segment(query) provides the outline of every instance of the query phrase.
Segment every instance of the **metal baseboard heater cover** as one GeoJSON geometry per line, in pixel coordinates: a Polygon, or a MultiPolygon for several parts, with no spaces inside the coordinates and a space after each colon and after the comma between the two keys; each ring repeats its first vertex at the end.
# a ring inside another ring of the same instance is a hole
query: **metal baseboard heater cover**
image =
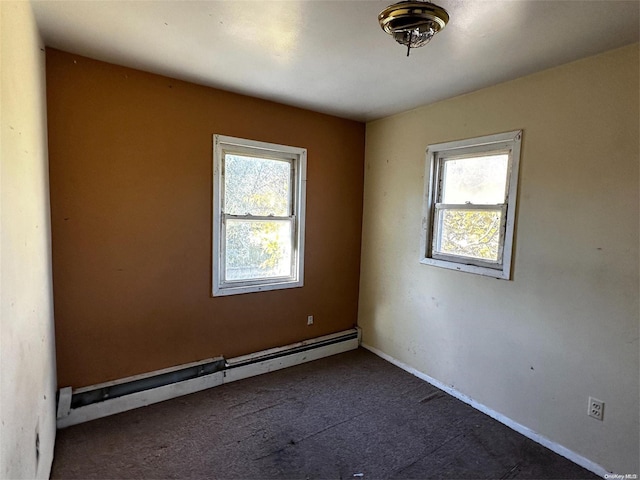
{"type": "Polygon", "coordinates": [[[77,389],[70,387],[61,388],[58,394],[57,427],[62,428],[159,402],[242,379],[314,360],[358,348],[360,341],[360,329],[349,330],[229,359],[218,357],[156,371],[77,389]]]}

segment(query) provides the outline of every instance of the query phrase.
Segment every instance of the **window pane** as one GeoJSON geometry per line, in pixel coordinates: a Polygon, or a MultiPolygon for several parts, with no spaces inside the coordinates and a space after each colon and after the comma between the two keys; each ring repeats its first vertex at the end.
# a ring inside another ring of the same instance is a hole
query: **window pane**
{"type": "Polygon", "coordinates": [[[472,210],[442,209],[438,211],[437,226],[434,233],[434,253],[468,257],[497,262],[499,249],[501,221],[502,212],[498,210],[472,210]]]}
{"type": "Polygon", "coordinates": [[[441,203],[454,204],[463,204],[467,203],[478,204],[501,204],[505,202],[505,197],[508,163],[508,154],[495,155],[446,160],[444,162],[444,167],[442,189],[443,189],[441,203]]]}
{"type": "Polygon", "coordinates": [[[291,196],[291,163],[287,161],[268,159],[230,154],[226,154],[224,169],[224,212],[231,215],[280,216],[289,216],[291,212],[290,200],[291,196]]]}
{"type": "Polygon", "coordinates": [[[292,222],[288,220],[258,221],[231,219],[226,219],[226,263],[225,278],[232,281],[291,276],[292,264],[292,253],[291,249],[292,235],[292,222]]]}

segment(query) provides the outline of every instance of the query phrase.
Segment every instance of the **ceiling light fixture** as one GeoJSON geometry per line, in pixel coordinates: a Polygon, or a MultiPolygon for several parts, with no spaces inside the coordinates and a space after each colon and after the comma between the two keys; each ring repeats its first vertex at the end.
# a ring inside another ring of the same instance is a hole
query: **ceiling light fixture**
{"type": "Polygon", "coordinates": [[[420,47],[428,43],[434,35],[444,28],[449,20],[449,15],[445,9],[429,2],[421,1],[401,1],[385,8],[378,16],[378,20],[384,31],[391,35],[399,43],[407,46],[407,56],[409,56],[410,49],[420,47]]]}

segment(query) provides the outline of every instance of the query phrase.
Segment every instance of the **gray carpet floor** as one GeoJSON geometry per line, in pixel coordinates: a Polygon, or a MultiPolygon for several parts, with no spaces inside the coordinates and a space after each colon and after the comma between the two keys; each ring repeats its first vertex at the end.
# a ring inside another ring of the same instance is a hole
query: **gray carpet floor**
{"type": "Polygon", "coordinates": [[[54,479],[442,479],[594,479],[599,477],[517,433],[456,399],[363,349],[353,351],[211,389],[58,431],[52,475],[54,479]]]}

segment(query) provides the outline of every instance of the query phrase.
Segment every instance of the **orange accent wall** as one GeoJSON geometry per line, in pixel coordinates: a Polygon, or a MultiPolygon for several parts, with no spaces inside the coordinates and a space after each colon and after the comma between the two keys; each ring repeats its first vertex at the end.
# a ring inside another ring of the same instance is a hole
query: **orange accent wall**
{"type": "Polygon", "coordinates": [[[356,324],[360,262],[365,124],[172,79],[47,48],[47,88],[54,287],[58,385],[80,387],[221,355],[228,358],[351,328],[356,324]],[[305,284],[303,288],[212,298],[211,293],[212,229],[212,137],[215,133],[308,148],[305,284]],[[314,326],[306,326],[307,315],[314,315],[314,326]]]}

